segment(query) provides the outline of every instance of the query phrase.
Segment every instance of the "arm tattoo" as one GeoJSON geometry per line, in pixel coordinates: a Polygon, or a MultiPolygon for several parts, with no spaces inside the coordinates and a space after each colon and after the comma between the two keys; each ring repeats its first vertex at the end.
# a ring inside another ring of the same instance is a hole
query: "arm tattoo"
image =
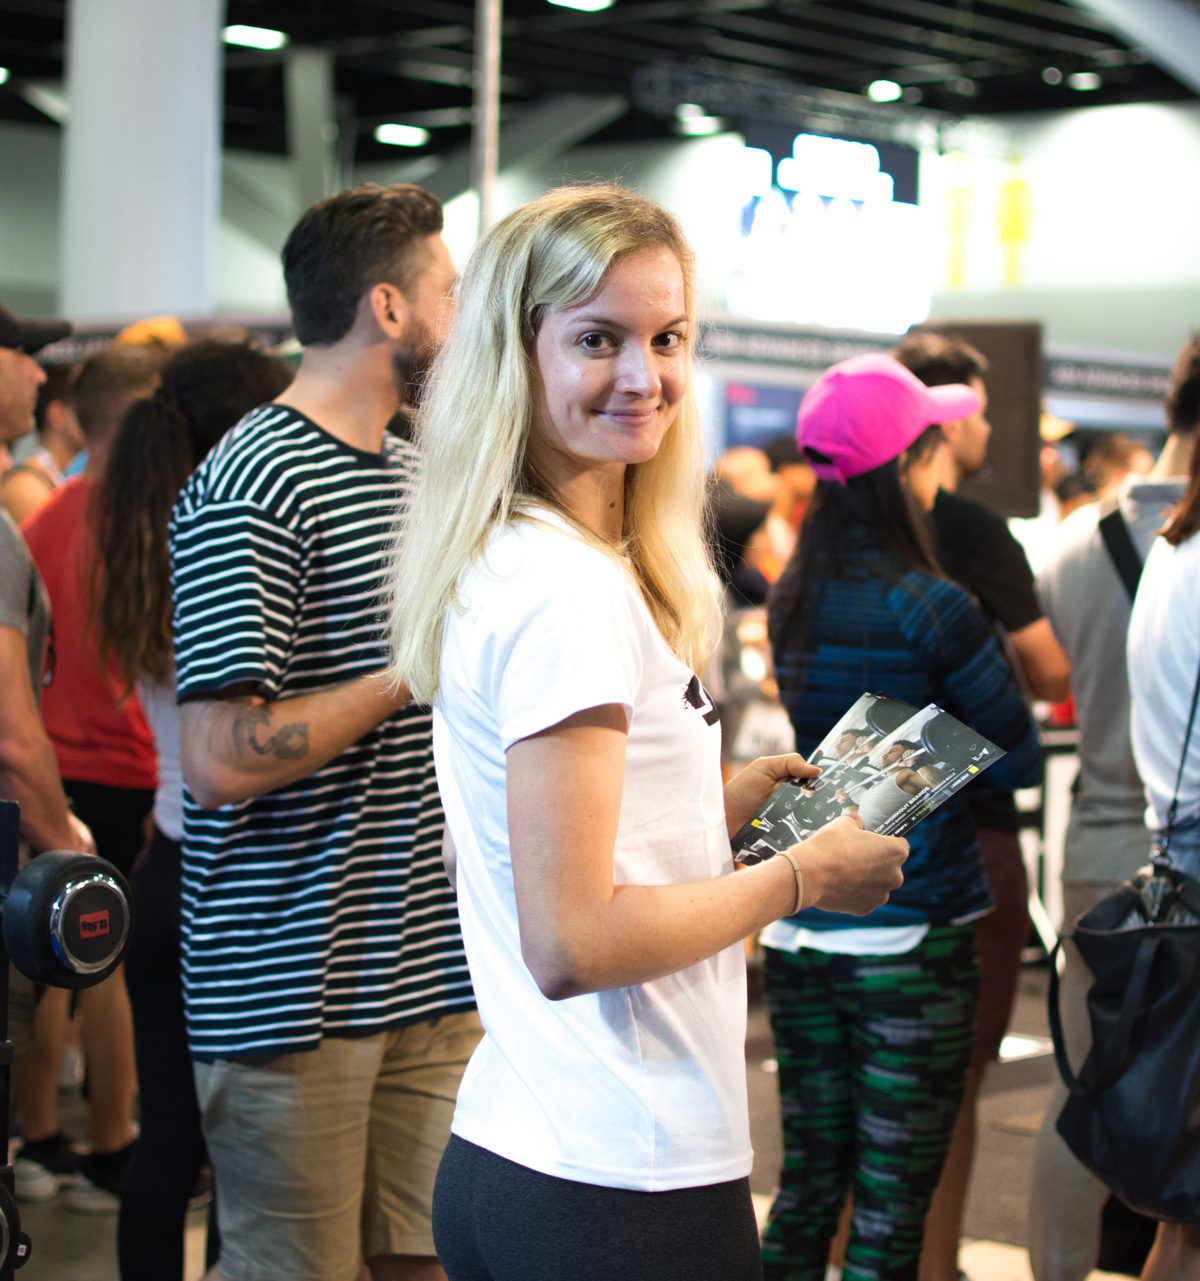
{"type": "Polygon", "coordinates": [[[309,725],[303,721],[282,725],[273,733],[266,733],[270,726],[270,711],[263,706],[251,706],[236,714],[232,726],[232,738],[236,753],[241,757],[247,750],[259,756],[271,756],[279,760],[292,760],[304,758],[309,748],[309,725]]]}

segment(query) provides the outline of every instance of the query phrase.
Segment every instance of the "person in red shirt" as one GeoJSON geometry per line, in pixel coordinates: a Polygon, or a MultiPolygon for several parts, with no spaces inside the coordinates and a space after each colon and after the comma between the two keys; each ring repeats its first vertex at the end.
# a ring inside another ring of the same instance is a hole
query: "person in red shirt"
{"type": "MultiPolygon", "coordinates": [[[[112,347],[90,355],[73,376],[69,394],[89,449],[85,473],[62,486],[21,528],[50,599],[52,620],[42,712],[74,812],[93,829],[98,853],[127,874],[142,845],[156,781],[156,757],[150,730],[136,697],[124,695],[121,680],[101,666],[90,617],[95,537],[90,510],[94,486],[103,472],[108,446],[130,404],[154,391],[163,357],[135,349],[112,347]]],[[[84,1211],[116,1211],[123,1172],[134,1136],[133,1109],[136,1088],[129,1003],[121,971],[87,993],[82,1003],[84,1050],[89,1066],[90,1153],[80,1159],[79,1173],[67,1192],[68,1205],[84,1211]]],[[[17,1086],[27,1140],[57,1133],[57,1062],[42,1063],[32,1054],[17,1086]]],[[[65,993],[48,993],[39,1008],[39,1018],[52,1019],[65,1037],[67,1005],[65,993]]],[[[48,1060],[55,1055],[55,1036],[41,1040],[48,1060]]]]}

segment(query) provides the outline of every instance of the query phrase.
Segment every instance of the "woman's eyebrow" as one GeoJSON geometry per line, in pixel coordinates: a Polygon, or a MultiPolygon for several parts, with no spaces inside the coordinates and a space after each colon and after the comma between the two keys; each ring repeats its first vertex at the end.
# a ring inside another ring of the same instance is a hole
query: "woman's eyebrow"
{"type": "MultiPolygon", "coordinates": [[[[628,326],[612,317],[596,313],[584,313],[577,316],[571,316],[569,324],[583,324],[602,325],[618,329],[626,329],[628,326]]],[[[688,318],[685,313],[664,322],[657,328],[666,329],[687,323],[688,318]]]]}

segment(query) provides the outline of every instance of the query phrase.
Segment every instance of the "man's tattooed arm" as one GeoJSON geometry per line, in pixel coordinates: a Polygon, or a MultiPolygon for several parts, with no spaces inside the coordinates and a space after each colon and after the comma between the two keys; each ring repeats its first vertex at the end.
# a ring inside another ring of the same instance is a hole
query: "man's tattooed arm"
{"type": "Polygon", "coordinates": [[[409,702],[407,690],[392,686],[380,672],[307,694],[271,701],[244,688],[227,691],[225,696],[198,698],[181,703],[182,734],[181,751],[184,776],[192,798],[204,809],[216,808],[287,787],[315,772],[409,702]]]}
{"type": "Polygon", "coordinates": [[[258,756],[271,756],[279,760],[300,760],[309,752],[309,725],[307,721],[297,721],[280,725],[272,730],[272,713],[265,704],[243,706],[232,722],[231,729],[234,751],[239,755],[250,752],[258,756]]]}

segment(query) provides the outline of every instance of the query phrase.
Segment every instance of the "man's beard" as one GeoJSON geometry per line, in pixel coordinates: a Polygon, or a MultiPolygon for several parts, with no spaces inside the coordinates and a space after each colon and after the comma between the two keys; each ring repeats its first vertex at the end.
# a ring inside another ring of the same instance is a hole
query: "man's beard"
{"type": "Polygon", "coordinates": [[[438,352],[436,341],[424,327],[411,334],[411,341],[394,353],[393,360],[399,403],[403,408],[414,409],[419,408],[429,371],[438,352]]]}

